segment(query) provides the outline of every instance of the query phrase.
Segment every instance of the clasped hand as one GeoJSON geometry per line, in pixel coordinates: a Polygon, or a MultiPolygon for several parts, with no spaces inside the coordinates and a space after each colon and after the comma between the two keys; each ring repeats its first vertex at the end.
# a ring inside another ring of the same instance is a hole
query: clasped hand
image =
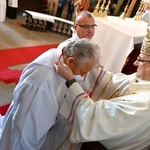
{"type": "Polygon", "coordinates": [[[70,69],[71,68],[66,65],[62,63],[58,60],[56,60],[54,66],[56,70],[56,71],[60,76],[66,80],[70,80],[74,78],[74,76],[72,70],[70,69]]]}

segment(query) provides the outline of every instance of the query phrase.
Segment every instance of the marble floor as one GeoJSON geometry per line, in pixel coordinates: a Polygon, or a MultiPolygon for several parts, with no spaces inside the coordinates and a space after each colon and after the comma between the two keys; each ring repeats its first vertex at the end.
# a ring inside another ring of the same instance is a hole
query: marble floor
{"type": "MultiPolygon", "coordinates": [[[[45,32],[39,31],[33,31],[26,28],[17,23],[24,22],[25,18],[22,14],[18,14],[17,19],[12,19],[6,18],[5,22],[0,22],[0,50],[2,49],[6,49],[11,48],[28,46],[45,45],[57,43],[59,43],[69,38],[69,37],[70,36],[59,33],[57,33],[50,31],[43,31],[45,32]]],[[[6,83],[0,81],[0,106],[4,105],[11,102],[13,98],[13,91],[16,85],[15,83],[8,84],[4,84],[6,83]]],[[[26,65],[26,64],[21,65],[23,66],[11,66],[23,69],[26,65]]]]}
{"type": "Polygon", "coordinates": [[[69,36],[61,33],[57,33],[47,30],[49,31],[36,31],[30,30],[20,25],[19,23],[25,22],[25,16],[21,15],[23,14],[18,14],[17,18],[16,19],[12,19],[6,18],[5,22],[0,22],[0,49],[3,49],[17,47],[29,46],[42,45],[50,44],[59,43],[63,41],[68,38],[69,38],[69,36]]]}

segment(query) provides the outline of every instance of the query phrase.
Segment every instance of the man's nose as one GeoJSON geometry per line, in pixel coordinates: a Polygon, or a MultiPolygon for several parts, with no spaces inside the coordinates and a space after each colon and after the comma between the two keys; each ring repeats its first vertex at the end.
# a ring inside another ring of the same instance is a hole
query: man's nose
{"type": "Polygon", "coordinates": [[[133,62],[134,66],[138,66],[139,63],[136,59],[134,63],[133,62]]]}

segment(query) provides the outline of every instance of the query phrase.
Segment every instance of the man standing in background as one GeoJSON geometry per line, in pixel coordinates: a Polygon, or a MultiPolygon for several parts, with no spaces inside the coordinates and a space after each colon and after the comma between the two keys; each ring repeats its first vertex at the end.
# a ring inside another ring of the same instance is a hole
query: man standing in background
{"type": "Polygon", "coordinates": [[[142,16],[142,20],[148,23],[150,18],[150,1],[148,1],[145,5],[144,9],[145,11],[143,15],[142,16]]]}
{"type": "Polygon", "coordinates": [[[74,24],[73,29],[72,28],[73,32],[74,32],[72,37],[59,44],[58,49],[62,50],[62,48],[66,46],[66,45],[72,41],[78,40],[84,38],[92,39],[94,35],[95,31],[95,28],[98,26],[95,24],[95,20],[93,16],[90,12],[86,11],[83,11],[79,13],[78,14],[76,17],[74,24]]]}

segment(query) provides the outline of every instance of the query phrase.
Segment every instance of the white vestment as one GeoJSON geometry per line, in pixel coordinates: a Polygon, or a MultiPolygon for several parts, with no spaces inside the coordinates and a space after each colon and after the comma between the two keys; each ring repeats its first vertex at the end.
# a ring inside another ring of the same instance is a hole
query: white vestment
{"type": "Polygon", "coordinates": [[[90,99],[87,93],[80,87],[78,83],[73,83],[71,87],[67,91],[66,96],[66,100],[62,106],[60,113],[63,116],[73,123],[70,137],[69,142],[76,143],[86,142],[91,141],[99,141],[107,148],[111,150],[138,150],[147,149],[150,144],[150,82],[136,82],[135,73],[129,76],[122,74],[118,74],[114,75],[99,68],[95,68],[88,75],[85,81],[84,88],[87,91],[92,92],[92,99],[90,99]]]}
{"type": "MultiPolygon", "coordinates": [[[[46,138],[47,134],[49,130],[57,120],[59,114],[59,110],[64,100],[64,95],[66,92],[65,80],[59,76],[56,72],[54,68],[54,61],[58,59],[63,51],[56,49],[51,49],[40,56],[26,67],[23,72],[21,76],[20,80],[15,89],[13,95],[14,95],[14,99],[5,116],[3,120],[2,129],[2,133],[0,136],[0,150],[39,150],[42,146],[46,138]]],[[[60,61],[63,61],[62,57],[60,61]]]]}

